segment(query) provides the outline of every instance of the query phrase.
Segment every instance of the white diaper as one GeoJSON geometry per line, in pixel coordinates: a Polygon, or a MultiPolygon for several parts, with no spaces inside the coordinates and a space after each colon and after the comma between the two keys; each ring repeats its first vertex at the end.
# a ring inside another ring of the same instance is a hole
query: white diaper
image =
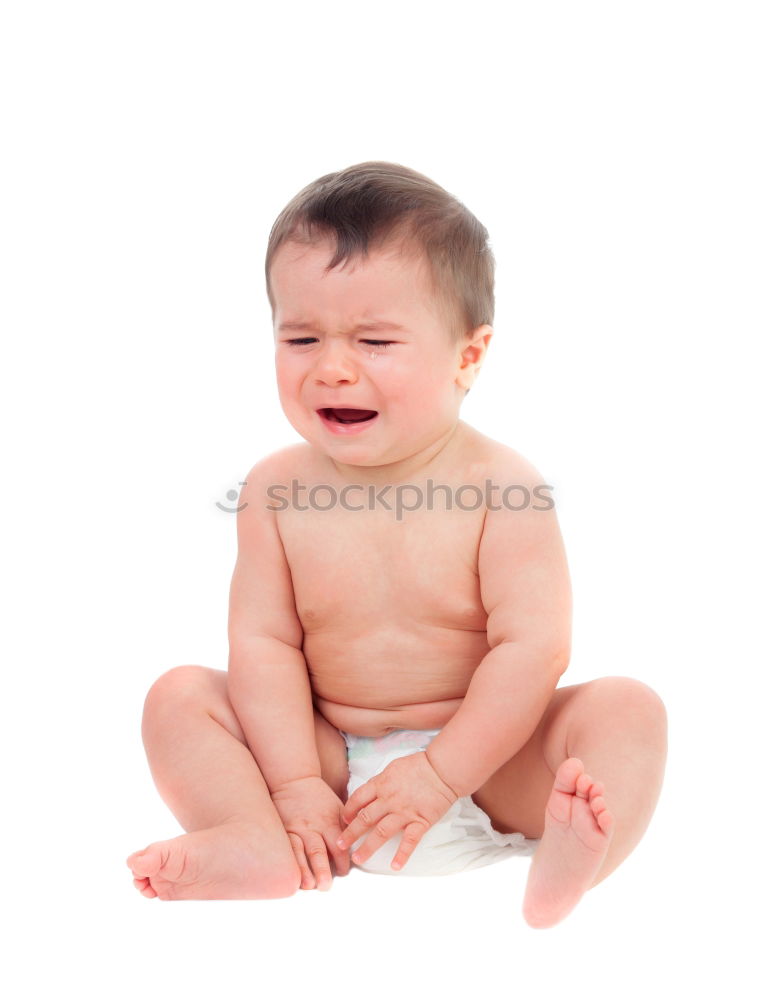
{"type": "MultiPolygon", "coordinates": [[[[525,838],[521,833],[504,834],[494,829],[488,816],[468,795],[455,801],[445,815],[427,831],[402,869],[398,872],[390,867],[403,835],[403,829],[379,848],[370,858],[357,866],[366,872],[393,875],[447,875],[488,865],[516,855],[532,855],[540,841],[525,838]]],[[[424,751],[440,730],[397,730],[377,738],[361,737],[341,731],[347,745],[349,769],[348,796],[397,758],[424,751]]],[[[357,848],[372,831],[368,831],[350,850],[357,848]]]]}

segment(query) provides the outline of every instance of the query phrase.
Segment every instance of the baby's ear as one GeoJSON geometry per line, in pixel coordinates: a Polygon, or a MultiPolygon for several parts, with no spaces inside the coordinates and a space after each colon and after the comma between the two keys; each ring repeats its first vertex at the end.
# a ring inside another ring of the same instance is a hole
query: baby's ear
{"type": "Polygon", "coordinates": [[[459,361],[456,379],[457,384],[465,389],[467,394],[476,378],[486,354],[487,349],[493,333],[492,327],[488,324],[484,324],[479,327],[465,340],[459,361]]]}

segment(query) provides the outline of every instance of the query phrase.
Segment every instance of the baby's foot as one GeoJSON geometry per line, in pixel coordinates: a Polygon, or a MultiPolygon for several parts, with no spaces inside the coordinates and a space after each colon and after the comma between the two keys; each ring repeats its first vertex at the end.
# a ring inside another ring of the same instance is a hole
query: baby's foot
{"type": "Polygon", "coordinates": [[[592,884],[607,853],[613,830],[614,820],[602,797],[604,786],[584,773],[583,761],[573,757],[563,762],[557,770],[553,788],[546,807],[544,833],[530,868],[523,906],[524,918],[531,927],[541,928],[553,926],[569,913],[592,884]]]}
{"type": "Polygon", "coordinates": [[[134,874],[134,884],[141,894],[149,898],[158,897],[163,900],[214,899],[259,899],[284,897],[293,893],[286,890],[286,878],[280,887],[277,882],[277,860],[275,852],[266,845],[265,830],[256,825],[233,823],[187,834],[168,840],[154,843],[145,849],[129,856],[127,864],[134,874]]]}

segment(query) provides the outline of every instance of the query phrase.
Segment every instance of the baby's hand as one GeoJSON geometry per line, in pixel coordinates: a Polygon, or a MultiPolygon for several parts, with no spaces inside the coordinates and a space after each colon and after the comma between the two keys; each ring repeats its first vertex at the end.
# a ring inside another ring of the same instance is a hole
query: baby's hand
{"type": "Polygon", "coordinates": [[[328,890],[333,885],[329,859],[333,860],[337,875],[346,875],[350,868],[350,860],[346,851],[339,850],[334,844],[342,829],[341,816],[342,802],[322,778],[312,776],[287,782],[273,791],[271,797],[286,830],[302,876],[300,888],[309,889],[316,887],[320,890],[328,890]]]}
{"type": "Polygon", "coordinates": [[[349,823],[336,845],[346,850],[371,828],[376,827],[351,857],[354,862],[363,863],[402,828],[404,833],[391,865],[395,869],[400,869],[411,855],[424,834],[445,814],[458,797],[455,793],[436,773],[423,751],[395,759],[381,772],[360,786],[349,798],[342,811],[342,822],[349,823]]]}

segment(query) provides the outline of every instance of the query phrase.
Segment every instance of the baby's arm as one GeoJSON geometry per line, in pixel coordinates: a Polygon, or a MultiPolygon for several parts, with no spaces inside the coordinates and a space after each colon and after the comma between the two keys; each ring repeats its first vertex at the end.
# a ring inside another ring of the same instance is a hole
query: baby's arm
{"type": "MultiPolygon", "coordinates": [[[[488,615],[487,634],[490,650],[474,673],[461,706],[423,753],[399,758],[356,790],[345,805],[343,819],[350,822],[341,839],[344,847],[367,834],[354,859],[364,863],[385,841],[403,829],[400,845],[392,863],[394,870],[405,864],[426,830],[449,808],[453,799],[471,794],[521,749],[534,731],[569,660],[571,598],[566,559],[554,510],[488,510],[479,548],[478,563],[481,597],[488,615]]],[[[542,481],[532,467],[519,461],[514,469],[507,468],[494,481],[528,485],[531,496],[542,481]]]]}
{"type": "Polygon", "coordinates": [[[296,610],[290,572],[273,511],[267,509],[266,487],[276,480],[270,474],[271,462],[268,458],[251,470],[238,502],[238,555],[230,590],[228,633],[229,637],[228,695],[283,823],[303,874],[304,883],[309,861],[321,889],[332,884],[327,854],[333,856],[339,875],[349,870],[349,857],[335,845],[340,831],[341,801],[323,779],[316,743],[311,690],[306,661],[302,651],[303,632],[296,610]]]}
{"type": "MultiPolygon", "coordinates": [[[[554,509],[514,511],[502,506],[500,510],[488,509],[479,548],[478,564],[481,598],[488,615],[487,634],[490,651],[476,669],[461,706],[428,748],[427,756],[437,773],[460,796],[472,794],[500,767],[519,752],[536,728],[569,661],[571,621],[571,594],[566,557],[554,509]]],[[[524,483],[532,489],[543,481],[527,462],[518,469],[509,470],[496,481],[524,483]]]]}
{"type": "Polygon", "coordinates": [[[311,692],[306,662],[302,651],[303,631],[296,613],[290,574],[275,520],[275,513],[266,508],[266,489],[270,459],[252,468],[239,499],[237,521],[238,553],[230,590],[228,632],[230,654],[228,666],[228,693],[250,747],[271,792],[290,781],[311,776],[321,778],[321,768],[315,740],[311,692]]]}

